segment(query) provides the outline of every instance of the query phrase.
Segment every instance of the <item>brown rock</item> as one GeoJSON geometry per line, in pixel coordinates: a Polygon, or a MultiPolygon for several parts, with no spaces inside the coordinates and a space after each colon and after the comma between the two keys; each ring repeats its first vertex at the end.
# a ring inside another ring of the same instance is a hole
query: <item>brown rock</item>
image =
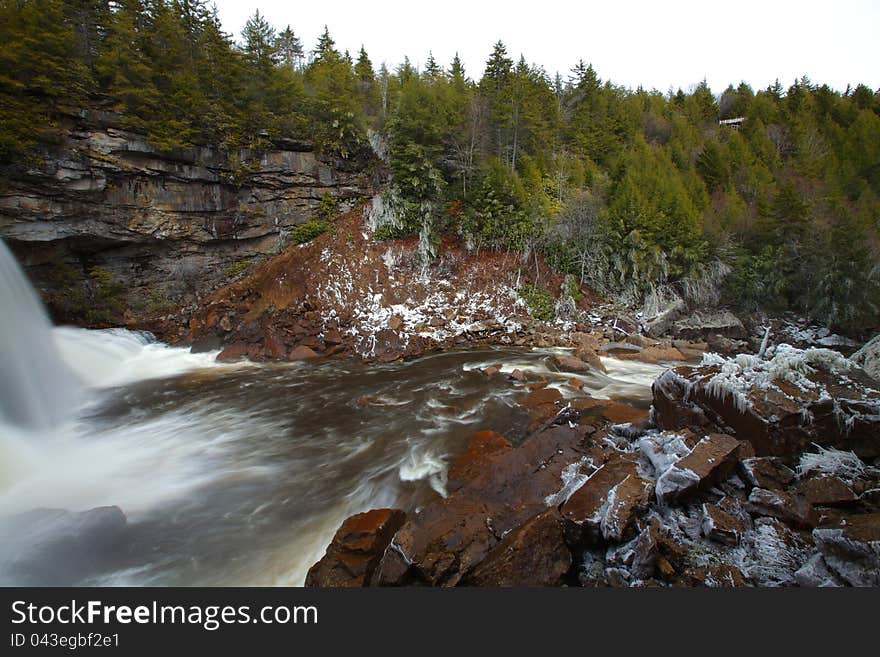
{"type": "Polygon", "coordinates": [[[782,490],[795,480],[795,472],[787,467],[779,457],[754,457],[741,460],[740,470],[746,482],[756,487],[774,490],[782,490]]]}
{"type": "Polygon", "coordinates": [[[394,330],[388,329],[382,329],[375,334],[375,345],[374,354],[376,359],[380,362],[391,362],[399,359],[404,356],[404,347],[400,337],[394,330]]]}
{"type": "Polygon", "coordinates": [[[527,376],[519,369],[514,369],[508,376],[509,379],[519,382],[523,382],[527,380],[527,376]]]}
{"type": "Polygon", "coordinates": [[[243,358],[250,358],[255,357],[258,353],[259,349],[257,345],[238,342],[224,348],[216,358],[217,361],[224,362],[234,361],[243,358]]]}
{"type": "Polygon", "coordinates": [[[338,330],[330,330],[325,332],[323,338],[324,343],[329,346],[333,346],[341,344],[344,340],[338,330]]]}
{"type": "Polygon", "coordinates": [[[491,366],[481,370],[484,374],[490,377],[497,375],[501,371],[500,367],[496,366],[491,366]]]}
{"type": "Polygon", "coordinates": [[[640,477],[635,463],[614,453],[608,461],[591,475],[568,499],[561,508],[561,513],[566,522],[569,539],[575,546],[585,540],[600,538],[616,542],[622,539],[640,511],[644,509],[653,491],[653,483],[640,477]]]}
{"type": "Polygon", "coordinates": [[[549,509],[531,519],[504,537],[462,583],[468,585],[488,587],[537,586],[560,586],[572,563],[571,553],[565,543],[561,519],[556,509],[549,509]]]}
{"type": "Polygon", "coordinates": [[[534,436],[516,448],[503,451],[493,458],[492,467],[483,469],[462,487],[445,498],[433,501],[408,520],[395,537],[396,549],[387,551],[390,570],[381,565],[381,573],[375,581],[379,584],[400,584],[415,580],[434,585],[453,586],[484,560],[492,549],[510,532],[545,510],[547,497],[558,493],[562,485],[561,472],[569,465],[579,460],[583,446],[588,437],[584,429],[557,426],[534,436]],[[395,562],[400,560],[410,565],[405,571],[395,562]]]}
{"type": "Polygon", "coordinates": [[[454,492],[473,479],[487,467],[491,467],[491,463],[494,457],[503,452],[512,448],[510,442],[502,435],[490,430],[484,430],[473,434],[467,449],[454,460],[449,468],[446,488],[448,493],[454,492]]]}
{"type": "Polygon", "coordinates": [[[653,347],[658,345],[658,341],[642,335],[635,333],[626,337],[625,342],[639,347],[646,348],[653,347]]]}
{"type": "Polygon", "coordinates": [[[344,521],[328,547],[324,557],[311,568],[307,575],[305,585],[312,587],[362,587],[368,584],[376,567],[396,533],[406,520],[406,514],[402,511],[394,509],[378,509],[355,515],[344,521]]]}
{"type": "Polygon", "coordinates": [[[315,351],[308,346],[300,345],[291,350],[289,357],[290,360],[311,360],[319,357],[315,351]]]}
{"type": "Polygon", "coordinates": [[[616,356],[622,360],[637,360],[648,363],[671,362],[676,362],[685,360],[685,356],[677,349],[671,347],[649,346],[636,353],[621,353],[616,356]]]}
{"type": "Polygon", "coordinates": [[[561,371],[567,372],[582,373],[587,372],[592,368],[585,362],[576,357],[569,355],[553,355],[550,362],[561,371]]]}
{"type": "Polygon", "coordinates": [[[792,496],[782,491],[772,491],[760,488],[753,488],[745,505],[745,509],[752,515],[774,517],[796,528],[811,529],[817,525],[818,519],[810,504],[804,498],[792,496]]]}
{"type": "Polygon", "coordinates": [[[595,352],[599,350],[600,344],[599,336],[589,333],[579,332],[575,332],[570,335],[571,344],[576,348],[586,348],[595,352]]]}
{"type": "Polygon", "coordinates": [[[679,460],[657,479],[657,495],[661,502],[680,499],[692,493],[699,488],[716,483],[729,475],[736,465],[740,448],[738,440],[726,434],[712,434],[701,439],[689,454],[679,460]]]}
{"type": "Polygon", "coordinates": [[[579,348],[575,351],[575,357],[590,366],[590,367],[603,373],[607,371],[598,354],[595,348],[583,346],[579,348]]]}
{"type": "Polygon", "coordinates": [[[740,569],[735,564],[723,563],[696,567],[686,568],[683,573],[683,578],[686,583],[691,586],[726,587],[741,587],[747,585],[747,579],[740,569]]]}
{"type": "Polygon", "coordinates": [[[737,518],[726,511],[720,505],[710,504],[703,504],[704,517],[702,527],[703,534],[711,540],[730,545],[738,545],[744,530],[743,523],[737,518]]]}
{"type": "Polygon", "coordinates": [[[403,323],[403,319],[397,315],[392,315],[388,321],[388,328],[394,331],[398,331],[402,327],[403,323]]]}
{"type": "Polygon", "coordinates": [[[858,498],[851,488],[839,477],[826,475],[803,480],[798,485],[798,492],[806,498],[808,502],[814,506],[833,506],[849,504],[857,502],[858,498]]]}

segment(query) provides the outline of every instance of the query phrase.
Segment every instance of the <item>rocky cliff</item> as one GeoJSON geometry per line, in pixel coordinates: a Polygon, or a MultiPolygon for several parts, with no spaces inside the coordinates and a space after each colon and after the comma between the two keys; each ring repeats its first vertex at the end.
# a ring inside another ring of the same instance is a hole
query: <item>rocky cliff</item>
{"type": "Polygon", "coordinates": [[[56,146],[32,161],[9,164],[0,171],[0,234],[17,254],[59,320],[97,324],[125,319],[132,323],[162,314],[195,298],[219,282],[235,276],[263,256],[277,252],[287,242],[292,229],[314,218],[322,204],[330,200],[343,209],[372,193],[371,163],[353,163],[319,157],[308,144],[289,140],[263,141],[259,149],[226,150],[208,145],[163,153],[138,135],[121,129],[117,115],[105,112],[85,111],[63,118],[61,136],[56,146]],[[82,316],[77,316],[78,306],[90,309],[82,316]]]}

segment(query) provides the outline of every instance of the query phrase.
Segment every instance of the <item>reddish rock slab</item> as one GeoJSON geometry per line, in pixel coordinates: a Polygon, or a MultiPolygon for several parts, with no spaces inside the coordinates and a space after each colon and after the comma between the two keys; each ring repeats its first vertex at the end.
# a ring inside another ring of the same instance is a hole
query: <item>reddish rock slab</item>
{"type": "Polygon", "coordinates": [[[564,354],[562,355],[555,355],[550,358],[553,365],[559,370],[563,372],[584,373],[588,372],[592,369],[590,365],[579,358],[571,355],[564,354]]]}
{"type": "Polygon", "coordinates": [[[220,362],[227,362],[239,360],[243,358],[253,358],[257,356],[260,350],[258,346],[254,344],[245,343],[241,342],[237,342],[228,346],[221,351],[215,359],[220,362]]]}
{"type": "Polygon", "coordinates": [[[561,474],[566,467],[579,460],[591,441],[585,427],[570,428],[557,426],[535,435],[516,448],[501,452],[493,459],[492,467],[481,470],[476,476],[446,498],[431,502],[411,517],[396,535],[394,543],[383,558],[375,582],[380,585],[398,585],[418,582],[442,586],[454,586],[486,558],[490,551],[510,532],[547,508],[546,499],[559,491],[563,484],[561,474]]]}
{"type": "Polygon", "coordinates": [[[593,369],[604,373],[607,371],[604,365],[601,361],[600,357],[597,351],[598,347],[593,347],[583,346],[576,349],[575,353],[575,357],[588,365],[593,369]]]}
{"type": "Polygon", "coordinates": [[[742,587],[747,585],[747,579],[740,569],[735,565],[727,563],[721,563],[702,566],[686,568],[682,574],[683,583],[692,586],[704,586],[714,588],[742,587]]]}
{"type": "Polygon", "coordinates": [[[744,531],[744,525],[738,518],[724,510],[720,505],[712,504],[703,504],[704,518],[702,524],[702,533],[711,540],[728,545],[737,545],[740,541],[744,531]]]}
{"type": "Polygon", "coordinates": [[[289,357],[290,360],[310,360],[320,357],[314,350],[307,346],[301,345],[291,350],[289,357]]]}
{"type": "Polygon", "coordinates": [[[590,475],[562,506],[561,513],[566,522],[569,541],[574,545],[599,538],[615,542],[622,540],[638,515],[647,505],[653,491],[653,483],[639,476],[636,463],[615,453],[600,468],[590,475]]]}
{"type": "Polygon", "coordinates": [[[566,544],[560,515],[556,509],[550,509],[530,519],[503,538],[488,554],[484,560],[462,581],[463,585],[490,587],[548,587],[561,585],[572,564],[572,556],[566,544]]]}
{"type": "Polygon", "coordinates": [[[858,498],[850,487],[838,477],[825,475],[814,477],[801,481],[798,485],[798,493],[814,506],[828,506],[847,505],[858,501],[858,498]]]}
{"type": "Polygon", "coordinates": [[[406,520],[406,513],[396,509],[378,509],[355,515],[345,520],[337,531],[324,556],[309,571],[304,585],[311,587],[362,587],[369,583],[375,569],[392,540],[394,535],[406,520]]]}
{"type": "Polygon", "coordinates": [[[729,475],[736,466],[740,449],[740,441],[726,434],[712,434],[701,439],[694,447],[689,454],[680,459],[658,478],[656,490],[658,499],[665,502],[681,499],[693,493],[699,488],[714,484],[729,475]]]}
{"type": "Polygon", "coordinates": [[[760,488],[753,488],[745,505],[745,509],[751,514],[757,516],[768,516],[776,518],[793,527],[803,529],[813,529],[818,523],[818,517],[807,500],[798,496],[792,496],[785,492],[777,490],[773,491],[760,488]]]}
{"type": "Polygon", "coordinates": [[[502,435],[490,430],[484,430],[473,434],[469,443],[468,448],[453,461],[448,470],[446,490],[449,494],[460,488],[486,468],[490,467],[493,460],[501,453],[512,448],[511,443],[502,435]]]}
{"type": "Polygon", "coordinates": [[[786,466],[780,457],[754,457],[741,460],[740,470],[746,482],[755,487],[773,490],[783,490],[795,480],[795,472],[786,466]]]}

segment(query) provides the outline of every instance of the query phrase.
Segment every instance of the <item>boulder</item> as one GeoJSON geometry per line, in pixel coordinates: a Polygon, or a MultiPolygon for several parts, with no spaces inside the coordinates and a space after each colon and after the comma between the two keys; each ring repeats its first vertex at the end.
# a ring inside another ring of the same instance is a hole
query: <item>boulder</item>
{"type": "Polygon", "coordinates": [[[407,520],[395,537],[393,548],[386,551],[374,580],[379,585],[398,585],[418,582],[441,586],[454,586],[486,559],[490,552],[512,531],[547,509],[547,498],[556,495],[565,483],[562,477],[563,471],[573,463],[579,462],[590,435],[585,427],[555,426],[530,438],[515,449],[503,450],[493,458],[492,467],[483,469],[460,488],[445,498],[432,501],[407,520]]]}
{"type": "Polygon", "coordinates": [[[307,346],[301,345],[292,349],[289,355],[289,359],[293,361],[300,360],[310,360],[320,357],[314,350],[307,346]]]}
{"type": "Polygon", "coordinates": [[[535,586],[560,586],[572,565],[571,553],[565,543],[561,517],[555,508],[544,511],[507,534],[488,554],[484,560],[461,582],[465,585],[492,587],[535,586]]]}
{"type": "Polygon", "coordinates": [[[839,526],[813,529],[813,539],[829,568],[851,586],[880,586],[880,513],[845,516],[839,526]]]}
{"type": "Polygon", "coordinates": [[[653,384],[654,419],[661,429],[676,431],[686,427],[699,432],[716,431],[733,434],[751,442],[758,456],[780,456],[790,463],[812,443],[852,451],[863,458],[880,457],[880,390],[873,381],[838,353],[825,349],[798,350],[787,345],[778,345],[773,356],[767,360],[745,355],[727,359],[708,354],[698,367],[683,366],[664,372],[653,384]]]}
{"type": "Polygon", "coordinates": [[[0,523],[0,532],[4,537],[0,550],[0,586],[69,586],[80,585],[90,576],[114,567],[122,567],[120,559],[124,556],[126,542],[130,539],[126,516],[118,506],[104,506],[81,512],[74,512],[58,509],[38,509],[2,519],[0,523]]]}
{"type": "Polygon", "coordinates": [[[451,493],[457,490],[475,477],[486,468],[491,467],[492,460],[500,454],[512,448],[510,442],[503,436],[491,430],[485,430],[474,433],[471,438],[467,449],[452,462],[448,469],[446,491],[451,493]]]}
{"type": "Polygon", "coordinates": [[[806,499],[777,490],[773,491],[757,488],[753,488],[745,505],[745,509],[754,516],[767,516],[776,518],[793,527],[801,529],[811,529],[817,525],[819,519],[806,499]]]}
{"type": "Polygon", "coordinates": [[[685,360],[684,354],[674,347],[652,346],[648,346],[636,353],[621,353],[617,356],[622,360],[638,360],[643,362],[655,364],[661,362],[679,362],[685,360]]]}
{"type": "Polygon", "coordinates": [[[605,373],[606,369],[599,356],[595,348],[588,346],[581,346],[575,350],[575,357],[581,361],[589,365],[592,369],[605,373]]]}
{"type": "Polygon", "coordinates": [[[704,535],[711,540],[731,546],[738,544],[745,529],[743,523],[736,517],[729,513],[718,504],[703,504],[703,510],[704,516],[701,528],[704,535]]]}
{"type": "Polygon", "coordinates": [[[576,546],[582,542],[601,539],[614,542],[622,540],[638,515],[647,505],[653,491],[653,483],[639,476],[636,463],[615,453],[611,458],[588,477],[578,489],[574,491],[562,506],[561,513],[566,522],[568,536],[571,543],[576,546]]]}
{"type": "Polygon", "coordinates": [[[341,335],[338,330],[330,330],[324,333],[323,338],[324,343],[329,346],[334,346],[342,344],[343,340],[341,335]]]}
{"type": "Polygon", "coordinates": [[[258,356],[260,350],[256,344],[252,344],[241,342],[236,342],[226,347],[217,355],[216,360],[219,362],[227,362],[239,360],[245,358],[253,358],[258,356]]]}
{"type": "Polygon", "coordinates": [[[858,498],[850,486],[839,477],[826,475],[806,479],[800,482],[797,489],[800,496],[801,496],[814,506],[830,506],[847,505],[857,502],[858,498]]]}
{"type": "Polygon", "coordinates": [[[377,565],[391,542],[394,535],[406,520],[406,514],[401,510],[385,508],[361,513],[347,518],[337,531],[324,555],[309,571],[304,585],[311,587],[363,587],[369,583],[377,565]]]}
{"type": "Polygon", "coordinates": [[[701,439],[687,455],[677,461],[657,479],[656,491],[658,500],[664,503],[681,499],[691,494],[701,487],[705,487],[715,483],[728,476],[737,465],[741,442],[729,435],[721,434],[711,434],[701,439]]]}
{"type": "Polygon", "coordinates": [[[591,370],[590,365],[577,357],[569,355],[553,355],[550,360],[555,367],[560,371],[578,373],[585,373],[591,370]]]}

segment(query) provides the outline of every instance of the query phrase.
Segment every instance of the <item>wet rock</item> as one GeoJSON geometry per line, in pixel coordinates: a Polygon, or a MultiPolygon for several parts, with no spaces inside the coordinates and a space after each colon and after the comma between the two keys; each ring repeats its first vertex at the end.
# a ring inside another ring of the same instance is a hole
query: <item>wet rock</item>
{"type": "Polygon", "coordinates": [[[307,575],[305,585],[311,587],[362,587],[369,583],[375,569],[389,545],[394,535],[406,520],[406,515],[403,511],[395,509],[378,509],[355,515],[345,520],[336,533],[322,559],[312,566],[307,575]]]}
{"type": "Polygon", "coordinates": [[[640,347],[644,349],[657,346],[658,344],[657,340],[638,334],[631,334],[625,340],[625,342],[640,347]]]}
{"type": "Polygon", "coordinates": [[[258,356],[260,351],[258,345],[238,342],[224,348],[215,359],[220,362],[227,362],[239,360],[245,358],[254,358],[258,356]]]}
{"type": "Polygon", "coordinates": [[[642,351],[642,347],[622,342],[607,342],[600,347],[600,351],[608,355],[619,357],[626,354],[632,355],[640,353],[642,351]]]}
{"type": "Polygon", "coordinates": [[[591,368],[589,364],[574,356],[568,355],[552,355],[551,360],[552,364],[559,370],[565,372],[584,373],[589,372],[591,368]]]}
{"type": "Polygon", "coordinates": [[[731,546],[738,544],[745,529],[742,522],[733,515],[724,510],[721,506],[714,504],[703,504],[704,519],[702,525],[703,534],[711,540],[731,546]]]}
{"type": "Polygon", "coordinates": [[[454,492],[473,479],[482,471],[490,467],[493,460],[500,454],[512,448],[510,442],[502,435],[490,430],[484,430],[473,434],[469,443],[468,448],[453,461],[448,470],[446,489],[448,493],[454,492]]]}
{"type": "Polygon", "coordinates": [[[600,341],[598,335],[582,332],[575,332],[570,335],[570,343],[577,349],[581,349],[585,348],[593,351],[594,352],[598,351],[600,346],[600,341]]]}
{"type": "Polygon", "coordinates": [[[549,509],[526,522],[509,533],[490,551],[486,557],[461,583],[466,585],[496,587],[529,586],[560,586],[572,565],[571,554],[565,542],[561,517],[556,509],[549,509]]]}
{"type": "Polygon", "coordinates": [[[388,328],[393,331],[399,331],[403,324],[403,319],[397,315],[392,315],[388,321],[388,328]]]}
{"type": "Polygon", "coordinates": [[[794,527],[804,529],[811,529],[817,525],[818,518],[807,500],[778,490],[773,491],[756,487],[752,489],[745,507],[748,512],[756,516],[770,516],[778,519],[794,527]]]}
{"type": "Polygon", "coordinates": [[[0,520],[0,532],[5,537],[0,551],[0,586],[72,586],[118,562],[128,536],[127,518],[118,506],[104,506],[81,512],[73,512],[57,509],[38,509],[0,520]]]}
{"type": "Polygon", "coordinates": [[[689,454],[676,462],[657,479],[657,497],[662,503],[678,500],[691,494],[699,488],[713,484],[727,477],[733,470],[738,460],[740,445],[739,441],[731,436],[723,434],[712,434],[703,438],[697,443],[689,454]]]}
{"type": "Polygon", "coordinates": [[[639,353],[621,353],[617,356],[622,360],[638,360],[642,362],[655,364],[661,362],[673,362],[686,360],[681,351],[673,347],[651,346],[643,348],[639,353]]]}
{"type": "Polygon", "coordinates": [[[572,545],[578,545],[582,542],[601,539],[614,542],[622,540],[638,515],[647,505],[653,491],[653,483],[639,476],[636,463],[614,453],[610,459],[589,476],[579,488],[572,493],[560,510],[566,522],[567,534],[572,545]]]}
{"type": "Polygon", "coordinates": [[[645,580],[656,577],[670,582],[683,567],[683,560],[689,549],[669,532],[655,514],[649,520],[646,527],[633,540],[609,553],[609,561],[626,567],[631,576],[641,580],[645,580]]]}
{"type": "Polygon", "coordinates": [[[826,563],[839,577],[852,586],[880,586],[880,513],[846,516],[838,527],[817,528],[813,530],[813,538],[826,563]]]}
{"type": "Polygon", "coordinates": [[[676,299],[658,313],[647,320],[645,324],[646,332],[653,337],[661,337],[670,334],[677,319],[679,319],[686,308],[684,301],[680,299],[676,299]]]}
{"type": "Polygon", "coordinates": [[[446,498],[433,501],[408,520],[395,536],[394,549],[386,552],[376,583],[383,585],[403,584],[416,580],[433,585],[454,586],[486,558],[490,551],[509,533],[547,508],[547,498],[556,495],[564,483],[561,476],[564,469],[580,459],[589,437],[585,429],[556,426],[530,438],[517,448],[504,451],[493,458],[492,467],[481,470],[476,476],[446,498]]]}
{"type": "Polygon", "coordinates": [[[826,475],[810,478],[800,482],[798,486],[798,493],[814,506],[827,506],[846,505],[856,502],[858,498],[850,487],[839,477],[826,475]]]}
{"type": "Polygon", "coordinates": [[[207,335],[193,342],[190,349],[191,353],[204,353],[222,349],[223,346],[221,338],[215,335],[207,335]]]}
{"type": "Polygon", "coordinates": [[[581,361],[589,365],[592,369],[605,373],[606,369],[599,356],[595,348],[582,346],[575,351],[575,357],[581,361]]]}
{"type": "Polygon", "coordinates": [[[375,333],[375,340],[374,357],[380,362],[391,362],[401,359],[405,354],[405,348],[400,335],[391,329],[384,329],[375,333]]]}
{"type": "Polygon", "coordinates": [[[508,376],[508,378],[514,381],[521,382],[519,383],[525,382],[528,378],[526,374],[519,369],[514,369],[508,376]]]}
{"type": "Polygon", "coordinates": [[[291,350],[288,358],[293,361],[298,360],[310,360],[318,358],[319,356],[314,350],[307,346],[301,345],[291,350]]]}
{"type": "Polygon", "coordinates": [[[774,490],[784,490],[795,478],[795,472],[787,467],[781,459],[776,457],[754,457],[741,460],[740,470],[744,478],[751,486],[774,490]]]}
{"type": "Polygon", "coordinates": [[[559,410],[558,402],[562,401],[563,397],[559,390],[552,388],[537,388],[524,395],[517,398],[518,404],[527,409],[532,420],[537,423],[554,417],[559,410]]]}

